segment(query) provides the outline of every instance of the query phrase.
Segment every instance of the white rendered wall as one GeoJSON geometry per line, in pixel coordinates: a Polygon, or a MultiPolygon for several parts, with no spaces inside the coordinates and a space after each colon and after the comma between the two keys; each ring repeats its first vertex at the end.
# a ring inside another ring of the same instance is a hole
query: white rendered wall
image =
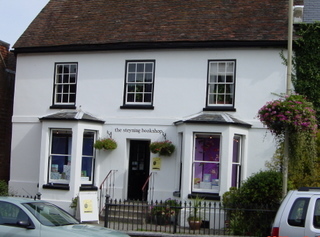
{"type": "MultiPolygon", "coordinates": [[[[13,121],[12,163],[10,187],[20,193],[24,185],[32,194],[37,191],[36,183],[45,184],[46,168],[45,157],[48,151],[48,141],[41,140],[49,129],[49,125],[41,126],[39,118],[59,111],[50,108],[52,103],[54,64],[60,62],[78,62],[78,73],[76,106],[87,112],[106,121],[106,125],[97,128],[102,137],[107,135],[107,131],[112,133],[113,137],[118,143],[118,148],[110,152],[98,151],[96,166],[96,185],[99,185],[111,168],[118,170],[115,187],[115,197],[125,199],[127,194],[126,188],[128,177],[129,149],[128,143],[130,139],[154,141],[163,139],[161,134],[145,132],[125,132],[125,129],[157,129],[166,132],[166,137],[176,145],[177,149],[171,158],[163,158],[161,170],[156,172],[154,177],[157,188],[154,195],[158,199],[165,199],[172,196],[172,192],[178,189],[179,177],[177,173],[179,169],[180,153],[186,158],[183,163],[183,178],[191,181],[191,161],[193,145],[193,132],[220,132],[229,139],[235,133],[245,136],[245,148],[243,176],[246,177],[264,168],[265,161],[271,158],[276,148],[272,136],[268,134],[256,117],[258,111],[267,101],[278,98],[271,93],[285,93],[285,68],[279,55],[280,49],[212,49],[190,50],[123,51],[79,53],[19,54],[17,63],[15,99],[13,121]],[[236,59],[236,79],[235,104],[236,112],[228,113],[254,126],[248,130],[237,128],[226,130],[226,127],[205,125],[190,127],[174,126],[173,123],[202,111],[205,106],[208,60],[229,60],[236,59]],[[155,60],[154,110],[141,110],[119,109],[123,102],[125,67],[126,60],[155,60]],[[183,132],[184,146],[180,152],[178,132],[183,132]]],[[[50,195],[49,199],[71,200],[78,190],[74,189],[67,193],[50,195]]],[[[182,188],[182,199],[191,192],[191,185],[188,181],[182,188]]],[[[230,144],[223,143],[222,153],[226,156],[230,156],[230,144]]],[[[229,179],[225,179],[221,192],[227,191],[229,179]]],[[[226,169],[224,174],[229,178],[231,170],[226,169]]],[[[230,162],[224,161],[224,167],[230,167],[230,162]]],[[[156,155],[151,154],[151,160],[156,155]]]]}

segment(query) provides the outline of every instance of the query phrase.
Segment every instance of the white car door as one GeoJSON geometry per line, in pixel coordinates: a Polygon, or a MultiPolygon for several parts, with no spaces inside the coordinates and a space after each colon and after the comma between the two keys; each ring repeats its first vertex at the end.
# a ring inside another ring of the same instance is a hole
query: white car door
{"type": "Polygon", "coordinates": [[[34,223],[26,213],[19,207],[11,203],[7,202],[0,202],[0,236],[3,237],[40,237],[40,226],[38,223],[34,223]]]}
{"type": "Polygon", "coordinates": [[[313,195],[310,200],[308,213],[307,216],[306,220],[305,231],[304,236],[313,237],[320,236],[320,195],[313,195]]]}

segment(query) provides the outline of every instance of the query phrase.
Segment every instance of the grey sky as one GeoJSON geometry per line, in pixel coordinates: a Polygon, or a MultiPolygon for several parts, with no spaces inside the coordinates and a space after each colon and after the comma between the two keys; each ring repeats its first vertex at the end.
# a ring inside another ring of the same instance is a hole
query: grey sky
{"type": "Polygon", "coordinates": [[[22,34],[32,21],[43,8],[50,0],[0,0],[0,40],[9,43],[12,48],[13,45],[22,34]]]}

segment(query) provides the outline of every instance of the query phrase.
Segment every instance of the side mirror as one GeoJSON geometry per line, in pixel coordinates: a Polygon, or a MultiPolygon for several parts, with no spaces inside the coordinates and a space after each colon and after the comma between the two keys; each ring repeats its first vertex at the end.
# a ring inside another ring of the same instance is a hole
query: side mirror
{"type": "Polygon", "coordinates": [[[19,220],[17,224],[19,224],[17,225],[28,229],[35,229],[34,225],[28,221],[22,220],[20,222],[19,220]]]}

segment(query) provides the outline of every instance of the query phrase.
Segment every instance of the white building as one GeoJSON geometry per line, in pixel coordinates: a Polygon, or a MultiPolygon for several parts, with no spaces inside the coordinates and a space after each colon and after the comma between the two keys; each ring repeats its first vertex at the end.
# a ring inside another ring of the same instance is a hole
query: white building
{"type": "Polygon", "coordinates": [[[281,0],[271,3],[269,12],[265,11],[265,0],[225,2],[220,6],[213,0],[195,1],[186,5],[177,0],[166,1],[154,0],[146,1],[81,1],[70,0],[62,2],[51,0],[14,45],[14,51],[17,55],[16,85],[14,107],[10,189],[20,195],[42,193],[42,199],[53,201],[66,208],[79,192],[97,192],[107,175],[113,187],[108,191],[112,198],[157,200],[171,198],[186,200],[193,195],[205,196],[209,200],[220,200],[222,194],[252,174],[265,168],[265,161],[270,160],[275,150],[275,144],[273,138],[256,118],[257,112],[266,102],[278,98],[272,93],[279,94],[285,92],[286,69],[279,54],[286,46],[286,24],[287,1],[281,0]],[[150,142],[170,140],[176,148],[173,154],[167,157],[151,153],[149,147],[150,142]],[[119,146],[113,151],[96,150],[92,146],[97,139],[112,137],[119,146]],[[147,194],[143,196],[142,186],[146,184],[147,194]]]}

